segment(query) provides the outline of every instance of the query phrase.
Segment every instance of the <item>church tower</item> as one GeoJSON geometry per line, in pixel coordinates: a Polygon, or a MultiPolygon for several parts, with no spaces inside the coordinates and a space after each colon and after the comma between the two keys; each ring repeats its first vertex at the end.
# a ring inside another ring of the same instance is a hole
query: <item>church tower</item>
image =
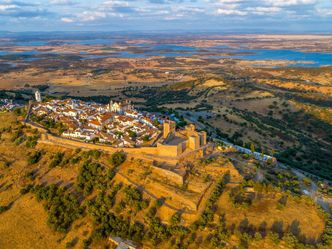
{"type": "Polygon", "coordinates": [[[42,102],[41,94],[38,89],[35,93],[35,100],[38,102],[42,102]]]}
{"type": "Polygon", "coordinates": [[[113,100],[111,99],[108,106],[108,110],[111,111],[112,111],[113,105],[113,100]]]}

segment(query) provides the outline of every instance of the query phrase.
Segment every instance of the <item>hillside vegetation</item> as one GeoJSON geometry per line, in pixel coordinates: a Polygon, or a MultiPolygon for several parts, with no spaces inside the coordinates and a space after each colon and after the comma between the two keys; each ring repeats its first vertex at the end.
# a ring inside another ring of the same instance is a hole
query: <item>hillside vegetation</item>
{"type": "MultiPolygon", "coordinates": [[[[0,248],[111,248],[107,239],[110,235],[129,239],[140,245],[156,248],[240,248],[330,248],[332,236],[332,225],[325,214],[309,199],[301,195],[296,189],[296,181],[289,176],[287,189],[280,188],[276,180],[257,181],[235,169],[228,159],[220,156],[202,160],[195,159],[185,162],[191,170],[188,178],[183,186],[172,184],[152,173],[148,161],[142,159],[128,158],[120,151],[110,156],[100,151],[85,151],[35,143],[30,141],[38,140],[40,134],[35,130],[20,124],[20,117],[11,113],[1,113],[0,118],[0,160],[0,248]],[[202,203],[196,212],[185,209],[174,209],[177,205],[177,195],[190,196],[209,183],[211,184],[203,198],[202,203]],[[161,189],[166,192],[163,198],[155,198],[147,192],[157,193],[161,189]]],[[[273,177],[274,171],[261,165],[273,177]]]]}

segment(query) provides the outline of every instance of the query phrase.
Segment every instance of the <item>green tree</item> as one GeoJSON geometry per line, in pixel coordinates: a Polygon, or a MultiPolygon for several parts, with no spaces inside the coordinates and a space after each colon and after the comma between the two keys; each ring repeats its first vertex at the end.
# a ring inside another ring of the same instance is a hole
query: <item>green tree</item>
{"type": "Polygon", "coordinates": [[[111,162],[112,166],[117,167],[121,165],[121,164],[125,162],[126,158],[126,154],[122,151],[118,151],[114,153],[113,153],[110,159],[110,164],[111,162]]]}

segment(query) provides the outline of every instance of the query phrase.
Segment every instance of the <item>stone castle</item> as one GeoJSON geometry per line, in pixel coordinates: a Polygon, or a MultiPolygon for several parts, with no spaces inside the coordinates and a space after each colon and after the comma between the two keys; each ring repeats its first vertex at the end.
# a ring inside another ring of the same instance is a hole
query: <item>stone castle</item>
{"type": "Polygon", "coordinates": [[[198,150],[203,148],[207,143],[207,135],[205,131],[197,132],[194,124],[187,125],[183,130],[176,130],[176,123],[172,121],[165,121],[163,131],[163,137],[161,141],[157,144],[158,154],[161,156],[178,157],[185,153],[198,150]]]}

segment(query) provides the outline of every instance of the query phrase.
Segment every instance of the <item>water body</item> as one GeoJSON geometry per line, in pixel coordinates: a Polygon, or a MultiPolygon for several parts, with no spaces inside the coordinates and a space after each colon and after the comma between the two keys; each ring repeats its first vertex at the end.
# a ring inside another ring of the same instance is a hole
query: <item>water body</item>
{"type": "Polygon", "coordinates": [[[195,47],[185,46],[178,45],[172,44],[160,44],[158,45],[153,45],[152,48],[154,50],[171,50],[179,52],[183,51],[188,52],[193,52],[198,50],[199,49],[195,47]]]}
{"type": "Polygon", "coordinates": [[[108,39],[93,39],[89,40],[82,40],[68,41],[64,41],[63,40],[64,44],[69,44],[86,45],[112,45],[116,42],[114,40],[108,39]]]}
{"type": "Polygon", "coordinates": [[[124,58],[145,58],[155,56],[175,57],[180,56],[188,56],[199,55],[205,58],[216,58],[214,59],[230,58],[246,60],[276,60],[295,61],[300,62],[289,66],[313,67],[326,66],[332,66],[332,53],[310,52],[305,52],[297,50],[289,50],[277,49],[273,50],[263,49],[231,49],[226,46],[220,46],[203,49],[208,52],[201,52],[199,48],[171,44],[151,45],[144,45],[139,44],[139,46],[147,50],[143,53],[137,53],[126,51],[117,53],[118,56],[124,58]],[[234,53],[234,55],[222,56],[204,56],[208,53],[219,53],[234,53]]]}
{"type": "Polygon", "coordinates": [[[33,46],[44,46],[48,44],[48,41],[0,41],[0,46],[28,46],[26,47],[33,46]]]}
{"type": "Polygon", "coordinates": [[[19,56],[30,55],[38,55],[42,52],[40,52],[36,50],[33,50],[29,51],[16,52],[8,51],[0,51],[0,56],[15,55],[19,56]]]}
{"type": "Polygon", "coordinates": [[[250,49],[242,49],[238,50],[224,51],[227,52],[243,53],[243,54],[231,56],[211,56],[208,58],[233,58],[245,60],[280,60],[297,61],[301,62],[290,66],[316,67],[323,66],[332,66],[332,53],[305,52],[300,51],[296,50],[286,50],[278,49],[274,50],[260,49],[248,50],[250,49]],[[304,61],[309,62],[311,64],[304,63],[300,63],[304,61]]]}
{"type": "MultiPolygon", "coordinates": [[[[221,59],[226,58],[230,58],[255,61],[256,60],[279,60],[294,61],[299,62],[288,66],[314,67],[325,66],[332,66],[332,53],[305,52],[297,50],[289,50],[277,49],[273,50],[265,49],[232,49],[226,46],[217,46],[203,49],[194,47],[172,44],[136,44],[132,46],[137,48],[137,51],[129,51],[131,50],[117,52],[113,50],[112,53],[105,52],[105,55],[100,54],[96,55],[83,52],[79,53],[83,56],[83,60],[91,59],[118,58],[147,58],[155,56],[176,57],[180,57],[200,56],[204,58],[221,59]],[[218,53],[235,53],[225,56],[219,56],[218,53]],[[211,53],[216,53],[216,55],[211,55],[211,53]]],[[[42,58],[44,54],[49,54],[49,52],[42,52],[35,50],[20,52],[12,52],[2,50],[0,53],[0,59],[11,61],[20,59],[26,62],[34,61],[42,58]]],[[[81,40],[61,40],[65,44],[92,45],[97,45],[108,46],[111,50],[116,40],[114,39],[83,39],[81,40]]],[[[9,41],[18,46],[44,46],[53,40],[47,40],[45,41],[9,41]]]]}
{"type": "Polygon", "coordinates": [[[186,46],[182,46],[173,44],[160,44],[156,45],[144,44],[138,44],[135,46],[143,50],[145,52],[140,53],[128,51],[123,51],[116,53],[117,57],[126,58],[146,58],[156,56],[174,57],[187,56],[192,56],[200,53],[198,48],[186,46]]]}

